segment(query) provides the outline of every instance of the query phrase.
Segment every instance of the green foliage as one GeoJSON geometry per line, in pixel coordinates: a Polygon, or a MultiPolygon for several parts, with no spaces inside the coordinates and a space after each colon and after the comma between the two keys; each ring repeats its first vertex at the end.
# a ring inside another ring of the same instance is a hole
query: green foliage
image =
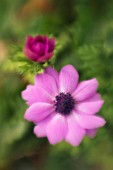
{"type": "Polygon", "coordinates": [[[48,61],[43,63],[40,63],[32,61],[28,59],[27,58],[23,53],[23,46],[25,45],[20,45],[16,44],[18,45],[12,46],[12,48],[10,56],[10,63],[8,63],[8,67],[13,67],[13,64],[15,69],[15,70],[21,74],[29,74],[31,73],[32,75],[36,75],[36,74],[44,71],[44,68],[48,66],[49,65],[53,65],[54,63],[54,59],[55,61],[54,57],[48,61]]]}
{"type": "Polygon", "coordinates": [[[65,39],[66,41],[62,43],[61,44],[59,39],[58,41],[57,39],[55,47],[54,56],[50,59],[47,61],[43,63],[40,63],[29,60],[24,54],[23,52],[24,44],[20,45],[18,44],[14,45],[13,44],[9,50],[10,52],[9,56],[9,60],[8,61],[4,63],[2,67],[5,69],[3,70],[8,70],[12,69],[10,70],[15,71],[18,73],[24,75],[22,76],[30,75],[30,73],[32,77],[37,74],[43,72],[44,70],[48,65],[54,67],[54,65],[57,53],[58,53],[58,51],[64,47],[67,41],[65,37],[65,39]]]}

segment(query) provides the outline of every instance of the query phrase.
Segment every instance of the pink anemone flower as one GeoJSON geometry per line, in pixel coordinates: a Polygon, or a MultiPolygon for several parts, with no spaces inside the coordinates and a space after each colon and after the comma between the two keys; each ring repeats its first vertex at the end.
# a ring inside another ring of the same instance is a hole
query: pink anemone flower
{"type": "Polygon", "coordinates": [[[105,121],[102,117],[95,115],[101,108],[104,102],[101,98],[101,96],[97,93],[98,81],[94,78],[90,80],[84,81],[78,83],[79,76],[78,73],[72,65],[68,65],[63,67],[59,73],[51,67],[47,67],[44,73],[36,75],[34,85],[28,85],[26,89],[22,93],[22,97],[26,102],[30,106],[25,113],[24,118],[29,121],[33,122],[35,125],[34,132],[37,137],[47,137],[51,144],[55,144],[64,140],[69,143],[73,146],[78,146],[86,134],[90,137],[94,137],[96,133],[96,129],[105,125],[105,121]]]}

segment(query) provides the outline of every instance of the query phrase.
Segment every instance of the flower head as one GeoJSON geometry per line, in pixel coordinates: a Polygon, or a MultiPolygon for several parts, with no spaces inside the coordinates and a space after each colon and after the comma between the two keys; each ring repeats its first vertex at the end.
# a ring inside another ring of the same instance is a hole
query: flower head
{"type": "Polygon", "coordinates": [[[78,146],[86,134],[92,138],[96,133],[96,129],[105,125],[105,120],[101,117],[96,115],[102,106],[104,102],[101,97],[97,92],[98,82],[95,78],[90,80],[85,81],[78,83],[79,76],[75,68],[71,65],[67,65],[61,69],[60,73],[59,75],[57,71],[50,67],[46,68],[44,73],[35,76],[35,85],[28,85],[27,89],[22,92],[22,96],[29,106],[26,112],[24,117],[29,121],[33,121],[35,125],[34,132],[37,137],[43,137],[47,136],[48,139],[51,144],[55,144],[63,140],[64,140],[74,146],[78,146]]]}
{"type": "Polygon", "coordinates": [[[46,61],[50,59],[53,56],[54,52],[55,44],[55,39],[53,38],[50,39],[46,36],[45,36],[38,35],[34,37],[30,36],[27,36],[24,49],[24,53],[28,59],[29,59],[33,61],[41,63],[46,61]]]}

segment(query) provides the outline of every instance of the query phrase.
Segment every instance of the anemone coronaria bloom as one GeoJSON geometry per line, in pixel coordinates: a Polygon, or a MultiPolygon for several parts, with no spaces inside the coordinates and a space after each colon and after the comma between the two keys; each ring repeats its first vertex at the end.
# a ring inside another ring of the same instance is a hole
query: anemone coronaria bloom
{"type": "Polygon", "coordinates": [[[74,146],[78,146],[86,134],[91,137],[95,136],[96,129],[105,125],[105,120],[101,117],[96,115],[102,106],[104,102],[101,97],[97,92],[98,82],[95,78],[85,81],[78,83],[79,76],[78,73],[72,65],[68,65],[63,67],[59,73],[51,67],[47,67],[44,73],[36,75],[34,85],[28,85],[26,89],[22,93],[23,98],[29,106],[29,107],[25,113],[24,118],[29,121],[33,122],[35,125],[34,132],[37,137],[47,137],[51,144],[55,144],[64,140],[74,146]]]}

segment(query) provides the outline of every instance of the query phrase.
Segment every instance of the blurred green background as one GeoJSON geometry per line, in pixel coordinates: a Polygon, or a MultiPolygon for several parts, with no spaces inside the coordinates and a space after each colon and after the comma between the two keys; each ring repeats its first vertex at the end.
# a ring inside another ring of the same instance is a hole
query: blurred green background
{"type": "Polygon", "coordinates": [[[76,170],[113,170],[113,0],[37,0],[0,0],[0,77],[0,170],[76,170]],[[98,131],[97,135],[93,140],[86,137],[79,147],[73,147],[63,142],[54,146],[50,146],[47,139],[37,139],[33,133],[33,124],[28,122],[23,119],[24,112],[27,107],[21,97],[21,91],[25,88],[29,81],[12,69],[13,70],[4,69],[8,62],[9,52],[9,48],[11,44],[15,44],[23,42],[28,34],[36,35],[37,34],[46,34],[55,36],[62,45],[57,53],[57,58],[55,66],[59,71],[63,65],[72,64],[78,69],[80,75],[80,79],[83,80],[95,77],[98,79],[100,85],[99,87],[99,91],[105,101],[105,103],[99,114],[105,118],[107,122],[106,126],[98,131]]]}

